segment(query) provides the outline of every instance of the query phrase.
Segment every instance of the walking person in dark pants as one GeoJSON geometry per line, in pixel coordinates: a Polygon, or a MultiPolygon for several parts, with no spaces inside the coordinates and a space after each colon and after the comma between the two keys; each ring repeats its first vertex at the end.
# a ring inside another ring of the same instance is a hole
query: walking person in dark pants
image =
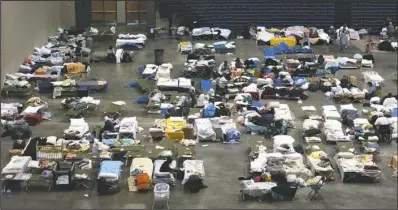
{"type": "Polygon", "coordinates": [[[347,32],[345,28],[342,28],[344,29],[340,31],[339,36],[340,48],[340,52],[344,52],[345,49],[347,44],[348,38],[346,34],[347,32]]]}

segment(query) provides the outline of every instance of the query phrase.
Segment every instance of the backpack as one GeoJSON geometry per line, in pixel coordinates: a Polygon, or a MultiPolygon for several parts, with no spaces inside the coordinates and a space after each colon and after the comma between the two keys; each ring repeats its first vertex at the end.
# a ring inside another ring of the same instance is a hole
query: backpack
{"type": "Polygon", "coordinates": [[[216,113],[216,107],[214,105],[211,105],[207,106],[205,109],[204,107],[203,113],[203,117],[206,118],[210,117],[214,117],[216,113]]]}
{"type": "Polygon", "coordinates": [[[147,190],[149,188],[150,180],[150,179],[147,173],[141,173],[136,175],[136,185],[138,190],[147,190]]]}

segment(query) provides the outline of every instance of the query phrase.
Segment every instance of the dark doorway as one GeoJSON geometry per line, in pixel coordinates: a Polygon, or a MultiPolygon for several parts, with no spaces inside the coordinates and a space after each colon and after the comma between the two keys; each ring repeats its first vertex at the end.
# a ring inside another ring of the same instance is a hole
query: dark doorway
{"type": "Polygon", "coordinates": [[[75,0],[75,9],[76,23],[76,27],[78,30],[82,30],[91,26],[91,0],[75,0]]]}
{"type": "Polygon", "coordinates": [[[352,5],[351,1],[343,0],[337,0],[335,3],[335,21],[336,27],[339,27],[343,25],[343,24],[347,24],[347,26],[352,27],[354,27],[350,25],[351,19],[351,9],[352,5]]]}

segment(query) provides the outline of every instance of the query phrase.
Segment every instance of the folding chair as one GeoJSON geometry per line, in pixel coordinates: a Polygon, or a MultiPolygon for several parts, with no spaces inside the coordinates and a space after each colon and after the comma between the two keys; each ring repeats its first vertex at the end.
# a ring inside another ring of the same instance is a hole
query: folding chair
{"type": "Polygon", "coordinates": [[[274,51],[274,49],[270,47],[269,48],[265,48],[264,50],[265,56],[264,55],[264,60],[269,59],[276,59],[274,51]]]}
{"type": "Polygon", "coordinates": [[[83,187],[87,189],[90,189],[92,181],[92,178],[93,170],[89,169],[82,169],[76,168],[74,178],[74,180],[76,183],[75,189],[79,187],[83,187]],[[81,175],[85,175],[88,177],[82,177],[76,176],[77,174],[81,175]]]}
{"type": "Polygon", "coordinates": [[[324,186],[324,183],[326,179],[326,177],[322,176],[321,178],[316,184],[310,185],[311,189],[310,193],[308,195],[309,199],[312,200],[323,200],[323,198],[320,193],[320,189],[324,186]]]}
{"type": "Polygon", "coordinates": [[[280,48],[283,53],[290,54],[295,52],[291,49],[290,48],[285,42],[281,42],[279,45],[280,48]]]}
{"type": "Polygon", "coordinates": [[[212,80],[201,80],[201,90],[204,92],[208,92],[212,87],[212,80]]]}

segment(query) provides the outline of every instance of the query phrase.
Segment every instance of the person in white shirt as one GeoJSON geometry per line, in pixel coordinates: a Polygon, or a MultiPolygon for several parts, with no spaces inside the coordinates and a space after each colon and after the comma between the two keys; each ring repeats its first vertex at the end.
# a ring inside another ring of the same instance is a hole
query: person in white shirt
{"type": "Polygon", "coordinates": [[[375,122],[375,126],[387,126],[392,124],[393,122],[393,121],[385,116],[384,116],[377,118],[377,120],[375,122]]]}
{"type": "Polygon", "coordinates": [[[383,106],[388,107],[393,107],[397,105],[398,103],[397,99],[395,97],[394,98],[390,92],[384,99],[383,102],[383,106]]]}

